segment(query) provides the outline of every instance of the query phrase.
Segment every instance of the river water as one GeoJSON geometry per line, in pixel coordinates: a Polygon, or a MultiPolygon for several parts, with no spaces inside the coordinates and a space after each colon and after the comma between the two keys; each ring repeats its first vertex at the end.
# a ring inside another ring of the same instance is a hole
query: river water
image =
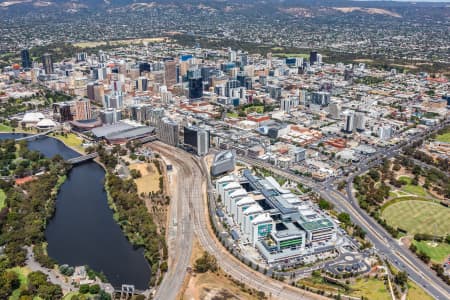
{"type": "MultiPolygon", "coordinates": [[[[113,212],[108,206],[106,193],[104,189],[105,171],[97,163],[90,161],[76,166],[71,170],[66,181],[61,187],[56,203],[56,213],[47,226],[45,234],[48,244],[48,254],[60,264],[67,264],[72,266],[87,265],[96,271],[103,272],[114,287],[119,287],[123,284],[133,284],[139,289],[147,289],[150,277],[150,269],[141,249],[135,249],[126,238],[113,218],[113,212]]],[[[45,137],[28,143],[30,149],[39,151],[49,158],[57,154],[67,159],[79,156],[79,154],[66,146],[61,142],[52,138],[45,137]]],[[[20,134],[0,134],[1,139],[16,137],[20,134]]]]}

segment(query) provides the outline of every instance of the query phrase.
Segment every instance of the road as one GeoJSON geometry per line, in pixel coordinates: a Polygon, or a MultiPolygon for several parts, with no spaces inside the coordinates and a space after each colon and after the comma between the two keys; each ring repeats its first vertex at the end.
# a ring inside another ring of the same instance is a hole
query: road
{"type": "MultiPolygon", "coordinates": [[[[352,193],[352,186],[354,177],[363,173],[375,165],[381,163],[382,159],[390,158],[397,155],[397,151],[402,147],[398,145],[385,150],[375,159],[370,162],[366,162],[359,166],[359,171],[353,174],[347,178],[347,196],[333,189],[331,180],[321,184],[314,182],[308,178],[301,177],[262,161],[245,157],[239,157],[239,160],[258,167],[262,167],[269,170],[273,173],[284,177],[295,182],[304,184],[310,187],[324,198],[334,204],[339,211],[343,211],[349,213],[353,221],[364,229],[367,233],[367,237],[379,252],[396,267],[408,272],[410,278],[421,286],[436,299],[450,299],[450,289],[434,272],[407,249],[403,247],[394,239],[374,220],[364,211],[360,208],[352,193]]],[[[407,146],[417,140],[416,136],[403,146],[407,146]]]]}
{"type": "MultiPolygon", "coordinates": [[[[200,161],[181,149],[176,148],[159,143],[153,143],[150,148],[158,151],[163,157],[171,161],[174,169],[189,170],[190,173],[185,173],[179,183],[180,188],[189,191],[190,196],[184,198],[185,203],[188,203],[191,222],[188,224],[192,226],[201,246],[208,252],[216,257],[218,263],[224,272],[230,275],[237,280],[246,284],[247,286],[263,292],[272,299],[294,300],[305,299],[327,299],[327,298],[302,290],[294,288],[282,282],[273,279],[253,270],[239,261],[228,252],[216,238],[210,226],[208,206],[207,205],[207,194],[212,196],[213,192],[213,188],[206,165],[204,161],[200,161]]],[[[175,299],[168,297],[178,292],[178,290],[172,292],[165,287],[161,285],[157,295],[156,299],[166,300],[175,299]]],[[[165,278],[172,278],[177,281],[181,280],[186,274],[185,270],[174,274],[171,269],[165,278]]],[[[186,245],[193,242],[192,238],[185,236],[179,236],[183,241],[182,243],[186,245]]],[[[169,265],[169,269],[177,268],[177,266],[169,265]]],[[[184,252],[184,248],[179,248],[184,252]]]]}
{"type": "Polygon", "coordinates": [[[168,233],[167,239],[169,260],[169,268],[164,278],[155,295],[155,299],[168,300],[172,300],[176,298],[183,284],[190,261],[194,235],[193,227],[190,218],[191,209],[189,203],[197,199],[202,199],[201,191],[193,188],[202,184],[200,176],[193,176],[191,167],[175,156],[173,156],[166,152],[169,147],[159,142],[149,144],[149,147],[153,150],[161,153],[167,164],[172,164],[173,168],[168,175],[169,189],[171,196],[170,208],[167,233],[168,233]]]}

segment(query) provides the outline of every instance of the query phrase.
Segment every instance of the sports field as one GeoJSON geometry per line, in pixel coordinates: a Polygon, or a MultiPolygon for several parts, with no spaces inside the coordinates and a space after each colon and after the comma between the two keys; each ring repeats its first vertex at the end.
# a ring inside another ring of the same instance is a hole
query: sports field
{"type": "Polygon", "coordinates": [[[399,227],[404,230],[408,231],[408,234],[424,233],[442,236],[447,236],[450,232],[450,208],[447,208],[439,204],[428,201],[415,200],[410,198],[403,201],[398,201],[388,205],[386,205],[382,211],[382,216],[386,221],[389,224],[394,227],[399,227]]]}

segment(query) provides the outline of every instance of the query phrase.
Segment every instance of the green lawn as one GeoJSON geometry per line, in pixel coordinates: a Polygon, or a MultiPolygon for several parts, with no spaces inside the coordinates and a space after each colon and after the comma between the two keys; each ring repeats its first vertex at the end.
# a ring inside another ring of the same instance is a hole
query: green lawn
{"type": "Polygon", "coordinates": [[[450,245],[446,243],[439,243],[435,246],[434,247],[433,242],[429,241],[413,241],[414,245],[416,245],[418,251],[421,251],[429,255],[433,263],[443,263],[450,255],[450,245]]]}
{"type": "Polygon", "coordinates": [[[8,126],[4,124],[0,124],[0,132],[12,132],[12,127],[8,126]]]}
{"type": "Polygon", "coordinates": [[[385,219],[387,223],[394,227],[399,227],[411,234],[422,233],[433,234],[441,236],[447,236],[450,232],[450,209],[434,202],[406,197],[407,198],[398,198],[391,201],[382,207],[382,217],[385,219]]]}
{"type": "Polygon", "coordinates": [[[52,135],[52,136],[61,141],[68,146],[73,148],[79,152],[84,153],[84,147],[83,149],[82,144],[83,140],[81,138],[74,134],[72,133],[70,133],[66,135],[68,136],[56,135],[52,135]]]}
{"type": "Polygon", "coordinates": [[[447,133],[440,135],[436,136],[436,140],[440,142],[443,142],[450,143],[450,132],[447,132],[447,133]]]}
{"type": "Polygon", "coordinates": [[[350,296],[359,297],[359,298],[363,296],[368,299],[373,300],[383,300],[390,299],[390,295],[389,291],[384,284],[384,280],[373,278],[363,278],[357,280],[356,283],[351,285],[351,289],[353,290],[350,294],[350,296]]]}
{"type": "Polygon", "coordinates": [[[262,106],[257,105],[259,106],[253,106],[245,108],[245,113],[253,113],[251,112],[263,113],[264,111],[264,106],[260,105],[262,106]]]}
{"type": "Polygon", "coordinates": [[[237,118],[238,117],[238,113],[234,112],[227,112],[227,117],[232,118],[237,118]]]}
{"type": "Polygon", "coordinates": [[[409,184],[402,187],[402,191],[403,191],[410,194],[422,197],[427,197],[428,195],[427,191],[421,186],[409,184]]]}
{"type": "Polygon", "coordinates": [[[24,267],[16,267],[9,270],[15,272],[18,276],[20,283],[20,287],[14,291],[12,295],[9,298],[9,300],[18,300],[20,296],[21,291],[27,289],[28,283],[27,275],[31,272],[28,268],[24,267]]]}

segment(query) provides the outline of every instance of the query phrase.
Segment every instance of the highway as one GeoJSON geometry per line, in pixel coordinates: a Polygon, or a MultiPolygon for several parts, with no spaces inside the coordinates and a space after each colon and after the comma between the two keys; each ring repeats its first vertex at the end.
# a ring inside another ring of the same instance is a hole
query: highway
{"type": "MultiPolygon", "coordinates": [[[[222,245],[217,239],[212,230],[209,218],[209,213],[207,203],[207,195],[213,197],[213,188],[205,162],[198,159],[183,150],[159,143],[154,143],[150,147],[158,152],[173,164],[175,170],[185,170],[179,173],[180,179],[178,183],[180,189],[188,192],[189,197],[184,197],[183,201],[187,204],[190,217],[190,221],[187,225],[193,229],[202,247],[211,254],[215,256],[222,270],[237,280],[246,284],[247,286],[263,292],[272,299],[294,300],[305,299],[327,299],[327,298],[302,290],[294,288],[285,283],[273,279],[253,270],[232,256],[222,245]]],[[[167,280],[173,280],[177,282],[182,282],[186,274],[186,270],[179,270],[178,267],[184,264],[180,262],[168,265],[170,270],[163,282],[167,280]],[[171,271],[174,267],[178,270],[175,272],[171,271]]],[[[167,300],[176,299],[171,296],[178,294],[179,289],[175,289],[174,285],[165,284],[160,286],[156,295],[156,299],[167,300]]],[[[186,246],[181,248],[169,250],[182,255],[190,254],[191,251],[184,251],[188,247],[192,248],[193,239],[187,235],[177,236],[181,241],[178,242],[186,246]]],[[[181,219],[178,215],[176,219],[181,219]]]]}
{"type": "Polygon", "coordinates": [[[192,176],[192,169],[182,161],[175,157],[167,154],[167,145],[158,142],[148,144],[152,150],[161,153],[167,164],[173,164],[173,169],[168,175],[171,194],[170,211],[168,218],[167,242],[169,258],[169,268],[156,292],[155,299],[175,300],[182,287],[190,261],[192,249],[194,233],[190,218],[191,209],[189,203],[193,201],[192,199],[201,199],[201,192],[193,187],[201,185],[200,176],[192,176]]]}

